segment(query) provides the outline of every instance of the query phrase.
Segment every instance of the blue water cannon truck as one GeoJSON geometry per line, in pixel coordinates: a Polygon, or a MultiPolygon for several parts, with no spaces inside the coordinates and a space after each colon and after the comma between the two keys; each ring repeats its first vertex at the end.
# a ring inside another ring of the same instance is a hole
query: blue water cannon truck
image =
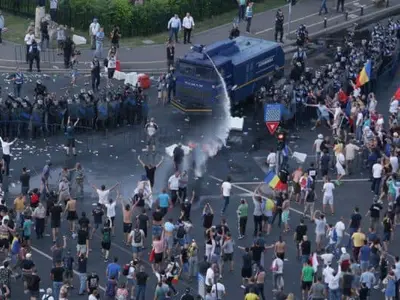
{"type": "Polygon", "coordinates": [[[233,40],[229,39],[217,42],[208,46],[194,45],[189,53],[178,59],[175,69],[176,83],[176,96],[172,103],[175,108],[187,114],[213,114],[222,105],[223,99],[221,91],[222,85],[214,66],[218,69],[226,84],[231,101],[231,107],[236,107],[253,98],[261,88],[267,84],[271,77],[283,75],[285,60],[283,49],[279,44],[274,42],[250,37],[240,36],[233,40]]]}

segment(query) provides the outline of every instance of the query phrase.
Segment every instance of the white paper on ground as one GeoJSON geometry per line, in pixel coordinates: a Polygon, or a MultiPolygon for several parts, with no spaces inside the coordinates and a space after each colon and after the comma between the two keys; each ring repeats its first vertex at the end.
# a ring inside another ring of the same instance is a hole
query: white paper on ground
{"type": "Polygon", "coordinates": [[[86,38],[74,34],[72,39],[75,45],[85,45],[87,42],[86,38]]]}
{"type": "Polygon", "coordinates": [[[307,157],[307,154],[306,153],[294,152],[293,153],[292,157],[295,158],[298,163],[304,163],[307,157]]]}
{"type": "MultiPolygon", "coordinates": [[[[166,154],[172,158],[173,156],[173,152],[174,150],[177,146],[177,144],[174,144],[170,146],[165,148],[165,150],[166,154]]],[[[182,148],[183,150],[185,155],[187,155],[191,152],[191,148],[187,146],[183,145],[182,144],[182,148]]]]}
{"type": "Polygon", "coordinates": [[[124,83],[125,84],[132,84],[130,85],[135,86],[137,84],[138,80],[138,76],[137,72],[130,72],[132,73],[127,73],[126,76],[124,83]]]}
{"type": "Polygon", "coordinates": [[[126,78],[126,73],[118,71],[116,71],[114,72],[114,76],[113,78],[117,80],[124,80],[125,82],[126,78]]]}

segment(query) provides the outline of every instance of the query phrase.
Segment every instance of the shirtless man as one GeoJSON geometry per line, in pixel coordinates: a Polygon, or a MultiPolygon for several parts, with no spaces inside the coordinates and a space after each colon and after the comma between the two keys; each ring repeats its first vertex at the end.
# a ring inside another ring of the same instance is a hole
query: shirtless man
{"type": "Polygon", "coordinates": [[[76,200],[71,198],[70,197],[66,204],[65,210],[64,211],[64,215],[67,214],[67,219],[69,223],[69,228],[71,232],[71,233],[75,233],[75,227],[76,221],[78,218],[77,212],[76,209],[76,200]]]}
{"type": "Polygon", "coordinates": [[[286,244],[282,239],[282,237],[280,236],[278,241],[275,244],[274,250],[277,257],[284,261],[285,256],[286,244]]]}
{"type": "Polygon", "coordinates": [[[61,203],[61,201],[64,201],[64,204],[67,205],[67,202],[70,198],[70,191],[69,182],[67,178],[65,177],[63,177],[60,182],[59,185],[59,196],[58,203],[61,203]]]}
{"type": "Polygon", "coordinates": [[[132,230],[132,224],[133,208],[128,204],[124,205],[122,201],[121,204],[123,205],[121,205],[123,217],[123,227],[124,237],[124,241],[126,245],[129,245],[128,240],[129,235],[132,230]]]}

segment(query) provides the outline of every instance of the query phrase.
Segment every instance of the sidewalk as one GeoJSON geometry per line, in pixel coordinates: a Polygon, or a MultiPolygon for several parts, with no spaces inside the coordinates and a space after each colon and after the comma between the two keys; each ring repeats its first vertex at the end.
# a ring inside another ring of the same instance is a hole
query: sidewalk
{"type": "MultiPolygon", "coordinates": [[[[328,28],[334,26],[339,26],[346,21],[344,13],[336,13],[336,8],[333,8],[337,1],[328,0],[328,4],[329,14],[320,16],[318,14],[320,2],[315,0],[305,0],[292,7],[292,18],[289,35],[292,37],[300,24],[306,24],[310,34],[324,31],[324,18],[326,18],[328,28]]],[[[121,66],[122,70],[132,70],[151,73],[156,71],[161,72],[166,70],[166,54],[165,45],[159,44],[130,48],[122,46],[119,50],[118,57],[121,62],[121,66]]],[[[252,36],[269,40],[274,40],[274,26],[276,9],[260,13],[255,15],[252,22],[251,35],[252,36]]],[[[192,42],[195,44],[202,44],[207,45],[220,40],[228,38],[232,24],[226,24],[198,33],[194,32],[192,42]]],[[[384,9],[375,7],[370,0],[354,0],[345,3],[345,9],[348,13],[348,22],[359,20],[361,13],[360,7],[364,6],[364,17],[384,9]]],[[[15,56],[15,47],[20,47],[6,42],[0,46],[1,52],[0,65],[0,69],[10,69],[15,67],[16,61],[22,59],[15,56]]],[[[57,56],[46,59],[46,54],[43,53],[42,63],[44,70],[48,69],[62,72],[63,66],[62,56],[57,56]]],[[[83,49],[80,58],[81,68],[83,71],[89,67],[81,65],[88,64],[92,60],[93,50],[83,49]]],[[[284,47],[290,45],[294,40],[287,40],[288,28],[288,5],[281,7],[285,17],[285,42],[284,47]]],[[[180,57],[186,54],[190,49],[190,45],[185,45],[179,42],[176,46],[176,51],[175,56],[180,57]]],[[[241,35],[248,35],[245,31],[245,25],[242,21],[240,25],[241,35]]],[[[397,6],[393,2],[392,7],[397,6]]]]}

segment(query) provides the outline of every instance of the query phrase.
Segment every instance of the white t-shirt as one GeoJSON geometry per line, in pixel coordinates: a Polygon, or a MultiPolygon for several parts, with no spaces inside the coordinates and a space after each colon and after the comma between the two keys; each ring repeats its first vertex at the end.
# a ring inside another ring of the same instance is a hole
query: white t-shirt
{"type": "Polygon", "coordinates": [[[334,256],[332,253],[325,253],[320,256],[323,261],[324,265],[328,266],[329,265],[331,264],[334,256]]]}
{"type": "Polygon", "coordinates": [[[274,272],[277,274],[282,274],[283,272],[283,268],[284,264],[282,259],[278,258],[277,258],[273,261],[272,266],[274,268],[274,272]]]}
{"type": "Polygon", "coordinates": [[[110,191],[111,190],[103,190],[105,191],[97,189],[96,191],[98,195],[99,199],[98,202],[103,205],[107,204],[108,203],[109,203],[108,199],[110,191]]]}
{"type": "Polygon", "coordinates": [[[128,272],[127,278],[129,279],[133,279],[135,277],[133,277],[135,272],[135,268],[131,266],[130,265],[128,272]]]}
{"type": "Polygon", "coordinates": [[[267,162],[269,166],[270,167],[274,167],[276,164],[276,153],[272,152],[268,155],[267,160],[267,162]]]}
{"type": "Polygon", "coordinates": [[[116,206],[116,202],[111,202],[113,203],[106,203],[105,205],[107,209],[107,216],[108,218],[115,217],[116,214],[115,209],[116,206]]]}
{"type": "MultiPolygon", "coordinates": [[[[58,4],[58,0],[50,0],[50,9],[57,9],[58,4]]],[[[52,300],[51,298],[50,300],[52,300]]]]}
{"type": "Polygon", "coordinates": [[[170,190],[174,190],[175,191],[179,190],[179,176],[177,177],[174,175],[173,175],[169,178],[168,182],[170,190]]]}
{"type": "Polygon", "coordinates": [[[48,294],[44,294],[42,297],[42,300],[54,300],[54,297],[48,294]]]}
{"type": "Polygon", "coordinates": [[[337,236],[339,237],[343,237],[343,234],[345,230],[345,226],[343,222],[342,221],[338,221],[335,226],[337,236]]]}
{"type": "Polygon", "coordinates": [[[322,142],[323,142],[323,139],[319,139],[319,138],[315,140],[314,143],[316,153],[320,153],[321,151],[320,147],[322,142]]]}
{"type": "Polygon", "coordinates": [[[97,300],[97,298],[93,295],[89,295],[89,296],[88,300],[97,300]]]}
{"type": "Polygon", "coordinates": [[[225,287],[223,284],[218,282],[218,283],[213,285],[212,287],[211,294],[215,299],[222,299],[222,297],[225,293],[226,292],[225,287]]]}
{"type": "Polygon", "coordinates": [[[362,112],[359,112],[357,115],[356,125],[358,126],[362,126],[363,122],[363,116],[362,112]]]}
{"type": "Polygon", "coordinates": [[[390,156],[390,163],[392,167],[392,171],[393,173],[397,173],[397,172],[399,168],[399,161],[397,156],[390,156]]]}
{"type": "Polygon", "coordinates": [[[372,168],[373,178],[381,178],[382,174],[383,166],[379,163],[375,163],[372,168]]]}
{"type": "Polygon", "coordinates": [[[326,224],[326,219],[324,218],[323,220],[319,219],[315,219],[316,228],[315,229],[315,233],[319,235],[321,235],[325,234],[326,224]]]}
{"type": "Polygon", "coordinates": [[[394,100],[390,103],[389,112],[393,114],[396,114],[398,111],[399,101],[395,99],[396,100],[394,100]]]}
{"type": "Polygon", "coordinates": [[[107,64],[108,69],[115,69],[116,67],[116,58],[114,57],[109,57],[108,60],[108,66],[107,64]]]}
{"type": "Polygon", "coordinates": [[[231,190],[232,186],[230,182],[225,181],[224,183],[223,181],[221,188],[222,186],[222,193],[224,197],[230,197],[231,190]]]}
{"type": "Polygon", "coordinates": [[[334,184],[331,182],[325,182],[323,188],[325,197],[326,196],[333,196],[333,191],[335,188],[334,184]]]}
{"type": "Polygon", "coordinates": [[[215,274],[213,270],[211,269],[213,268],[208,268],[206,273],[205,284],[209,286],[210,285],[209,282],[212,282],[213,286],[214,284],[215,274]]]}
{"type": "Polygon", "coordinates": [[[344,166],[345,162],[345,155],[344,157],[343,153],[338,153],[336,157],[338,162],[343,166],[344,166]]]}
{"type": "Polygon", "coordinates": [[[131,245],[134,247],[143,247],[143,244],[145,235],[143,230],[141,229],[139,229],[139,231],[141,235],[141,241],[140,243],[136,243],[135,240],[135,234],[136,234],[135,230],[132,230],[130,234],[131,240],[131,245]]]}
{"type": "Polygon", "coordinates": [[[325,269],[324,267],[323,274],[322,272],[324,278],[324,282],[327,284],[329,284],[331,276],[333,275],[334,271],[334,269],[328,266],[325,269]]]}

